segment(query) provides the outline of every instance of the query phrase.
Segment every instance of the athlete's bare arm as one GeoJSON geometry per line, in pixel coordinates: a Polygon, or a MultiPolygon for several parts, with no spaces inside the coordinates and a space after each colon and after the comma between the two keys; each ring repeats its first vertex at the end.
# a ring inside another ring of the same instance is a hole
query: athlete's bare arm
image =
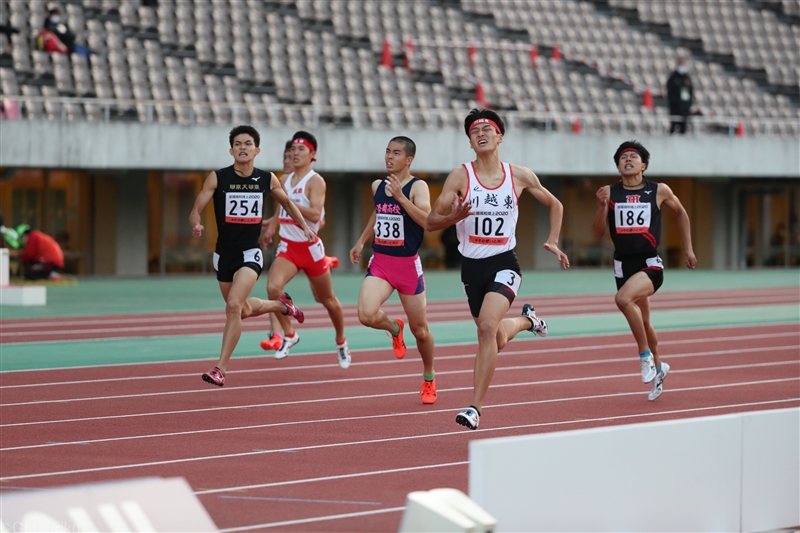
{"type": "Polygon", "coordinates": [[[350,253],[350,259],[352,264],[356,264],[360,263],[362,250],[367,241],[373,238],[374,234],[374,227],[376,219],[376,214],[374,209],[365,228],[357,242],[351,250],[350,253]]]}
{"type": "Polygon", "coordinates": [[[316,236],[309,228],[298,206],[290,200],[286,192],[277,177],[273,174],[271,174],[270,194],[286,211],[295,222],[303,228],[306,238],[312,243],[316,241],[316,236]]]}
{"type": "Polygon", "coordinates": [[[199,237],[204,233],[204,227],[201,223],[201,214],[212,198],[217,187],[217,178],[216,173],[212,170],[207,176],[202,189],[197,198],[189,217],[189,222],[192,227],[192,236],[199,237]]]}
{"type": "Polygon", "coordinates": [[[444,184],[442,192],[435,202],[427,219],[426,230],[433,231],[444,229],[466,218],[472,213],[470,204],[465,201],[468,182],[466,170],[462,167],[458,167],[449,174],[444,184]]]}
{"type": "Polygon", "coordinates": [[[297,206],[304,217],[309,221],[313,223],[319,222],[322,218],[324,208],[326,193],[326,184],[324,180],[319,174],[315,174],[308,182],[305,191],[311,205],[311,207],[297,206]]]}
{"type": "Polygon", "coordinates": [[[685,209],[678,198],[668,186],[659,182],[657,190],[657,204],[660,210],[662,205],[669,207],[677,216],[677,223],[682,235],[686,251],[687,261],[686,263],[688,268],[693,269],[697,266],[697,260],[693,250],[691,235],[691,229],[689,217],[685,209]]]}
{"type": "Polygon", "coordinates": [[[410,198],[406,197],[402,190],[401,182],[395,175],[391,175],[386,179],[390,180],[387,184],[386,189],[398,202],[413,220],[427,231],[427,218],[431,210],[429,189],[425,182],[418,180],[413,184],[410,193],[410,198]]]}
{"type": "Polygon", "coordinates": [[[607,212],[609,204],[610,194],[610,186],[603,186],[597,191],[596,195],[598,202],[598,208],[593,223],[593,234],[595,239],[599,239],[603,237],[607,229],[608,222],[607,217],[607,212]]]}
{"type": "Polygon", "coordinates": [[[512,173],[515,181],[514,185],[517,190],[521,189],[526,191],[542,204],[550,210],[550,232],[547,240],[544,244],[544,249],[554,254],[561,263],[563,268],[566,269],[570,266],[568,258],[566,254],[558,248],[558,244],[563,216],[563,206],[559,200],[543,186],[537,176],[529,168],[512,165],[512,173]]]}

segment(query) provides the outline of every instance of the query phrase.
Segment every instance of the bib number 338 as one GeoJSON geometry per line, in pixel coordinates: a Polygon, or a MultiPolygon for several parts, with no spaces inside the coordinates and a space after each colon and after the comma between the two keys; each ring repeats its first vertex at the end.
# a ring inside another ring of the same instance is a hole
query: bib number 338
{"type": "Polygon", "coordinates": [[[374,229],[375,234],[374,239],[375,244],[386,246],[404,246],[404,225],[402,215],[394,215],[377,213],[374,229]]]}

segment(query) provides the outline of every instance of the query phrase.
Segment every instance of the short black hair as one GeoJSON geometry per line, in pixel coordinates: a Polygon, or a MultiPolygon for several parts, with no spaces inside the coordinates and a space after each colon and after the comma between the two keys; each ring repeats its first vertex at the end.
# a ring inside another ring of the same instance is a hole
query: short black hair
{"type": "Polygon", "coordinates": [[[55,7],[51,9],[50,9],[48,13],[50,15],[56,14],[60,14],[60,12],[59,8],[55,7]]]}
{"type": "Polygon", "coordinates": [[[473,108],[469,113],[465,119],[464,124],[465,133],[469,137],[471,126],[477,119],[484,118],[491,120],[497,124],[500,129],[501,134],[505,134],[505,125],[503,121],[497,113],[491,110],[473,108]]]}
{"type": "Polygon", "coordinates": [[[293,140],[287,140],[285,144],[284,152],[291,150],[293,142],[291,141],[293,140]]]}
{"type": "Polygon", "coordinates": [[[414,142],[410,138],[403,136],[396,136],[389,141],[390,143],[395,142],[403,145],[403,149],[407,157],[415,157],[416,151],[416,146],[414,142]]]}
{"type": "Polygon", "coordinates": [[[315,137],[310,133],[302,130],[297,132],[292,136],[292,141],[299,139],[303,139],[310,143],[313,147],[314,151],[317,151],[317,141],[315,137]]]}
{"type": "Polygon", "coordinates": [[[642,144],[635,140],[631,140],[622,143],[617,149],[613,157],[616,166],[618,166],[621,155],[626,150],[632,149],[639,153],[643,163],[649,167],[650,153],[642,144]]]}
{"type": "Polygon", "coordinates": [[[235,127],[230,131],[229,138],[229,142],[231,147],[233,147],[235,137],[242,134],[246,134],[250,135],[253,139],[256,147],[260,147],[260,136],[258,132],[254,127],[247,125],[242,125],[235,127]]]}

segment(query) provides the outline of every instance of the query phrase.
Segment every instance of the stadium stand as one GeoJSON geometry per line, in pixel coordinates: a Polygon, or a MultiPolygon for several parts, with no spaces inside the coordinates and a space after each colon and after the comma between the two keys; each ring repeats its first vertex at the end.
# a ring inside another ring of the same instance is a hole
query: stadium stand
{"type": "Polygon", "coordinates": [[[30,119],[113,120],[189,124],[228,124],[236,122],[291,126],[327,124],[382,128],[458,128],[466,110],[483,102],[512,114],[512,127],[569,130],[579,118],[582,131],[664,133],[669,122],[663,87],[678,57],[689,58],[697,106],[704,118],[698,131],[728,133],[736,123],[744,134],[800,135],[800,2],[796,0],[715,0],[688,2],[621,0],[428,0],[391,2],[376,0],[160,0],[155,8],[135,0],[73,0],[61,2],[1,0],[0,18],[22,31],[0,44],[0,87],[4,99],[21,101],[22,116],[30,119]],[[38,51],[33,43],[49,7],[60,6],[70,28],[93,53],[90,58],[38,51]],[[654,95],[654,109],[642,105],[646,93],[654,95]]]}

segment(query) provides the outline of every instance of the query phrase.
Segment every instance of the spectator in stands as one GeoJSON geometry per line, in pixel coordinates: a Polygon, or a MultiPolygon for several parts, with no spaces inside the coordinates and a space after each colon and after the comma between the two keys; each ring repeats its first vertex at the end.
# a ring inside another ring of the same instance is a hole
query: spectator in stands
{"type": "Polygon", "coordinates": [[[14,33],[19,33],[19,29],[15,28],[10,25],[5,23],[1,18],[0,21],[0,33],[5,34],[7,37],[8,44],[6,45],[6,49],[0,51],[0,53],[8,53],[11,49],[11,38],[14,33]]]}
{"type": "Polygon", "coordinates": [[[22,224],[17,229],[19,237],[20,246],[24,248],[23,252],[19,254],[19,260],[24,268],[24,277],[29,280],[56,279],[61,279],[60,271],[64,269],[64,256],[60,245],[51,237],[40,231],[31,229],[27,224],[22,224]]]}
{"type": "Polygon", "coordinates": [[[692,82],[688,74],[688,70],[685,59],[682,58],[678,60],[676,68],[667,81],[667,91],[669,107],[671,118],[670,135],[676,131],[682,134],[686,133],[688,119],[693,103],[693,87],[692,82]]]}
{"type": "Polygon", "coordinates": [[[75,52],[76,42],[76,35],[70,30],[60,13],[59,9],[55,8],[49,11],[49,15],[44,24],[44,30],[46,30],[53,33],[67,49],[70,54],[75,52]]]}

